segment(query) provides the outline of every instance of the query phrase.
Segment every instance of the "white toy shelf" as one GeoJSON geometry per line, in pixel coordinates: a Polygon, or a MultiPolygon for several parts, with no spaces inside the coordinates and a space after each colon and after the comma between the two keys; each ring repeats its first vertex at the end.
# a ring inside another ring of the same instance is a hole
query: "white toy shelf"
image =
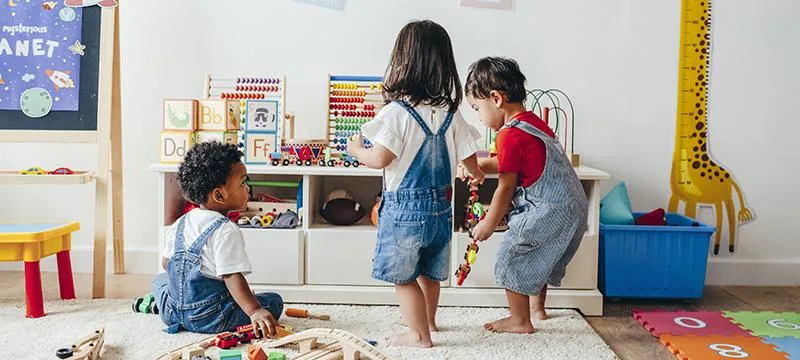
{"type": "MultiPolygon", "coordinates": [[[[286,302],[344,304],[397,304],[392,285],[370,278],[377,228],[370,223],[369,214],[382,183],[382,171],[364,168],[285,166],[274,167],[259,165],[248,167],[249,178],[259,181],[302,181],[303,207],[300,214],[304,220],[302,226],[295,229],[242,229],[253,270],[247,278],[252,288],[258,291],[278,291],[286,302]],[[358,224],[350,226],[337,226],[329,224],[318,215],[328,193],[335,189],[345,189],[367,210],[367,214],[358,224]]],[[[588,230],[578,251],[569,266],[561,287],[548,290],[547,306],[553,308],[576,308],[589,316],[602,316],[603,297],[597,288],[600,181],[610,178],[606,172],[584,166],[575,168],[589,200],[588,230]]],[[[488,241],[482,243],[477,260],[463,286],[457,286],[453,274],[460,263],[469,240],[467,234],[455,231],[451,245],[450,278],[442,284],[440,304],[444,306],[507,306],[506,294],[494,282],[494,265],[497,248],[505,234],[498,232],[488,241]]],[[[153,164],[149,169],[159,174],[159,252],[163,247],[164,230],[178,218],[184,203],[177,185],[177,165],[153,164]]],[[[454,212],[464,206],[455,199],[466,199],[466,188],[454,179],[454,212]]],[[[496,186],[496,180],[489,179],[480,194],[496,186]]],[[[487,203],[492,199],[481,197],[482,202],[487,203]]],[[[152,266],[160,268],[160,260],[152,266]]],[[[287,192],[278,195],[292,195],[287,192]]]]}

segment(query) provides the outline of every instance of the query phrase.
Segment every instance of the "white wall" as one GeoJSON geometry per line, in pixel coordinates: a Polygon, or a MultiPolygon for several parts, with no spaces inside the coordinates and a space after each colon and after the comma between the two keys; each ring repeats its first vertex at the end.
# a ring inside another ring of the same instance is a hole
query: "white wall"
{"type": "MultiPolygon", "coordinates": [[[[419,0],[401,1],[349,0],[344,12],[319,8],[289,0],[257,1],[236,0],[218,1],[139,0],[123,2],[121,18],[125,204],[125,235],[129,271],[151,271],[156,255],[156,175],[145,170],[158,160],[161,100],[168,97],[201,97],[205,73],[238,75],[283,73],[288,76],[288,107],[298,115],[298,137],[321,137],[324,133],[325,76],[329,73],[383,74],[396,33],[408,20],[426,18],[439,22],[450,32],[463,81],[469,63],[485,54],[516,57],[529,79],[529,88],[563,88],[576,104],[576,148],[586,164],[608,171],[614,178],[603,186],[604,193],[618,180],[626,180],[637,211],[666,206],[675,122],[680,2],[627,0],[595,1],[517,0],[515,12],[460,8],[457,0],[419,0]]],[[[800,181],[800,168],[793,141],[800,128],[792,110],[792,96],[799,93],[800,71],[792,65],[800,63],[800,25],[794,20],[800,7],[791,0],[748,1],[732,0],[714,2],[713,46],[710,121],[710,145],[715,158],[733,172],[758,220],[741,228],[736,255],[722,254],[713,258],[708,277],[711,283],[800,284],[800,235],[793,229],[800,195],[789,186],[800,181]]],[[[89,164],[94,155],[92,148],[79,154],[59,153],[68,146],[36,146],[26,146],[21,157],[2,156],[0,166],[16,168],[36,164],[89,164]]],[[[69,209],[80,217],[85,229],[92,229],[91,198],[83,205],[77,201],[92,194],[70,197],[53,194],[48,215],[69,209]]],[[[38,205],[0,209],[3,218],[42,208],[38,205]]],[[[0,196],[30,203],[32,194],[1,189],[0,196]]],[[[90,248],[90,231],[80,232],[74,247],[90,248]]],[[[476,115],[464,105],[465,116],[477,124],[476,115]]],[[[18,146],[1,145],[0,153],[7,154],[18,146]]],[[[713,223],[711,212],[702,212],[702,219],[713,223]]]]}

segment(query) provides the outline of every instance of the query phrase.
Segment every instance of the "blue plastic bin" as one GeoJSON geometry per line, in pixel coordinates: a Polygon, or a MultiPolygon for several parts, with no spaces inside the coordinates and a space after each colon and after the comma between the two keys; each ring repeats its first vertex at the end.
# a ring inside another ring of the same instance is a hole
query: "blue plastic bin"
{"type": "MultiPolygon", "coordinates": [[[[600,224],[599,279],[600,289],[606,297],[635,298],[671,298],[692,299],[701,298],[703,294],[710,238],[716,229],[688,217],[674,213],[666,213],[666,226],[622,225],[608,225],[600,224]]],[[[643,213],[635,213],[637,219],[643,213]]]]}

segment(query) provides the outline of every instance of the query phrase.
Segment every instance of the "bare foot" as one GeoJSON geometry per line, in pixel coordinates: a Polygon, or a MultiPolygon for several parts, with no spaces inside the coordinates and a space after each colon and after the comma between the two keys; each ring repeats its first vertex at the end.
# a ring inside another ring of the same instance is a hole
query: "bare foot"
{"type": "Polygon", "coordinates": [[[429,331],[432,332],[438,332],[439,330],[435,323],[429,323],[429,331]]]}
{"type": "Polygon", "coordinates": [[[510,333],[527,334],[534,333],[535,330],[532,324],[528,321],[517,318],[507,317],[502,319],[494,321],[495,322],[485,324],[484,328],[493,332],[501,332],[510,333]]]}
{"type": "Polygon", "coordinates": [[[430,341],[425,342],[421,340],[419,335],[415,333],[411,332],[407,332],[392,336],[388,341],[389,345],[394,346],[402,346],[424,348],[429,348],[433,346],[432,342],[430,341]]]}
{"type": "Polygon", "coordinates": [[[547,320],[548,316],[545,310],[544,309],[540,310],[535,309],[531,309],[531,314],[532,318],[534,318],[538,320],[547,320]]]}

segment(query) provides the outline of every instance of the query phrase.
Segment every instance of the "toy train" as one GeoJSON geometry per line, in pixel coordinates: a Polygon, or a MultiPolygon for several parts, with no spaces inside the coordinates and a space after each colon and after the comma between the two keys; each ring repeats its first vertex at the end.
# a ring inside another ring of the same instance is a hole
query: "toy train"
{"type": "Polygon", "coordinates": [[[350,155],[345,154],[341,154],[337,156],[331,154],[331,149],[328,145],[325,140],[309,140],[307,141],[293,141],[290,143],[285,143],[280,146],[280,151],[275,151],[270,154],[270,161],[273,166],[287,166],[291,165],[302,166],[310,166],[314,165],[332,167],[344,166],[345,167],[358,167],[361,165],[359,161],[350,155]]]}

